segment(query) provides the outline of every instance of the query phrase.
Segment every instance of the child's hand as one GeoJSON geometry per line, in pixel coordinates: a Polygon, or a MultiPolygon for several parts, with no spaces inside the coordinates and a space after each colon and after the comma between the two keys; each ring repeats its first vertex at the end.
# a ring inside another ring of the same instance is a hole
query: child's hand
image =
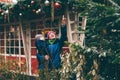
{"type": "Polygon", "coordinates": [[[62,21],[62,25],[66,25],[67,21],[67,20],[64,16],[63,14],[62,21]]]}
{"type": "Polygon", "coordinates": [[[45,60],[48,60],[50,58],[49,55],[45,55],[45,60]]]}

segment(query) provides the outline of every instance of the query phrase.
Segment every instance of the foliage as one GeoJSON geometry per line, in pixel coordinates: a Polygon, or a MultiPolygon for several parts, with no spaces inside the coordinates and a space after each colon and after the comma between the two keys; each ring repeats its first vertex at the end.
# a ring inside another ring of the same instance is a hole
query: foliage
{"type": "MultiPolygon", "coordinates": [[[[17,60],[10,60],[6,62],[4,59],[4,57],[0,55],[0,80],[34,80],[32,79],[36,80],[35,79],[37,80],[37,78],[31,76],[27,76],[27,75],[23,73],[24,74],[20,74],[24,71],[21,69],[20,68],[21,62],[20,62],[17,60]]],[[[22,68],[26,69],[26,68],[24,65],[22,68]]]]}
{"type": "MultiPolygon", "coordinates": [[[[84,71],[84,73],[85,77],[90,70],[91,70],[91,66],[93,65],[93,61],[94,59],[98,59],[100,62],[99,67],[100,65],[100,69],[99,74],[100,74],[106,78],[108,80],[113,80],[114,78],[118,79],[119,73],[120,70],[119,70],[118,66],[120,65],[120,24],[120,1],[118,0],[71,0],[69,7],[70,10],[73,10],[77,12],[81,12],[82,17],[83,16],[87,16],[88,18],[87,22],[86,35],[86,47],[83,51],[79,45],[71,45],[70,50],[71,48],[71,53],[67,53],[64,55],[62,55],[66,57],[62,57],[63,67],[60,72],[63,79],[66,78],[66,79],[77,78],[76,76],[77,72],[79,77],[81,73],[82,75],[83,73],[78,72],[81,70],[79,70],[80,68],[84,71]],[[116,68],[117,68],[117,75],[115,71],[112,71],[116,68]],[[81,59],[80,56],[85,56],[85,58],[81,59]],[[84,60],[87,62],[82,62],[84,60]],[[81,64],[82,64],[82,68],[81,68],[81,64]],[[83,67],[84,65],[84,69],[83,67]],[[115,67],[116,65],[117,67],[115,67]],[[78,67],[79,65],[79,68],[78,67]],[[116,75],[118,76],[115,76],[116,75]]],[[[24,12],[24,14],[28,14],[26,17],[31,18],[37,17],[36,16],[36,14],[31,10],[35,9],[39,9],[37,8],[40,7],[37,3],[36,5],[31,5],[31,4],[30,1],[31,0],[27,0],[21,4],[26,4],[21,6],[20,5],[20,4],[15,6],[14,9],[14,11],[11,11],[11,15],[14,19],[19,15],[20,11],[24,12]],[[25,6],[29,4],[30,4],[31,6],[31,7],[25,6]],[[29,14],[30,12],[32,14],[29,14]],[[12,13],[13,12],[15,13],[12,13]]],[[[46,15],[50,15],[51,14],[50,9],[50,7],[45,7],[43,11],[48,11],[46,15]]],[[[89,75],[85,78],[87,78],[91,77],[91,75],[89,75]]],[[[61,15],[63,11],[58,11],[56,12],[61,12],[61,15]]],[[[61,9],[64,10],[64,8],[61,9]]],[[[38,15],[37,16],[38,18],[38,15]]]]}
{"type": "MultiPolygon", "coordinates": [[[[69,79],[70,78],[72,73],[72,77],[75,79],[77,72],[74,72],[74,68],[75,69],[78,67],[73,65],[78,60],[80,61],[78,57],[79,56],[82,54],[83,55],[85,56],[85,64],[83,69],[84,77],[86,77],[86,79],[92,79],[93,76],[92,76],[88,74],[92,71],[92,75],[95,73],[99,76],[100,79],[104,80],[104,79],[108,80],[119,79],[119,72],[120,70],[118,68],[120,65],[120,40],[119,42],[120,36],[120,10],[119,2],[116,0],[108,0],[100,1],[96,0],[83,2],[81,2],[85,0],[75,0],[78,1],[73,3],[73,4],[75,7],[75,11],[77,11],[79,12],[80,11],[82,16],[87,16],[88,18],[87,22],[86,35],[86,40],[85,38],[86,45],[85,49],[83,49],[80,55],[79,52],[79,50],[81,50],[78,46],[73,48],[77,50],[77,51],[73,50],[74,51],[69,54],[66,54],[67,58],[66,56],[65,61],[63,67],[63,73],[64,75],[66,71],[66,75],[63,76],[65,76],[69,75],[69,79]],[[96,70],[92,68],[98,64],[94,64],[94,60],[98,59],[99,71],[98,73],[93,72],[96,70]],[[81,13],[80,9],[79,11],[78,10],[79,8],[83,8],[81,13]],[[65,63],[67,62],[66,58],[71,62],[65,63]],[[65,70],[65,67],[68,67],[68,69],[66,68],[65,70]],[[80,5],[84,5],[83,7],[80,5]],[[76,58],[76,54],[78,54],[77,56],[76,58]],[[73,59],[70,58],[73,57],[73,59]],[[74,73],[74,77],[73,75],[74,73]],[[71,67],[72,66],[74,67],[71,67]]],[[[79,63],[75,64],[75,65],[79,65],[79,63]]],[[[72,51],[72,48],[70,48],[71,50],[72,51]]]]}
{"type": "Polygon", "coordinates": [[[92,47],[92,46],[97,48],[97,51],[103,53],[103,52],[106,53],[107,56],[110,56],[115,57],[109,62],[114,63],[118,63],[118,64],[120,63],[119,59],[120,53],[119,54],[120,50],[120,42],[119,40],[120,36],[119,32],[120,34],[120,24],[119,26],[120,19],[119,15],[120,13],[117,7],[117,10],[116,7],[110,6],[106,6],[105,4],[101,4],[95,3],[93,7],[92,6],[88,14],[88,28],[87,26],[88,33],[85,35],[87,35],[86,39],[87,37],[86,45],[90,47],[92,47]]]}
{"type": "MultiPolygon", "coordinates": [[[[110,80],[115,78],[118,79],[119,73],[120,70],[117,67],[120,66],[120,40],[119,42],[120,36],[120,8],[118,0],[104,0],[105,2],[100,1],[96,0],[93,0],[93,2],[90,2],[89,7],[89,8],[85,10],[80,14],[88,17],[87,23],[86,34],[86,47],[85,54],[87,59],[88,59],[87,61],[91,63],[90,60],[93,60],[97,58],[99,61],[99,70],[100,68],[99,74],[100,74],[106,78],[104,79],[110,80]],[[117,68],[117,70],[116,70],[114,68],[117,68]],[[114,69],[112,70],[110,69],[114,69]],[[116,77],[115,75],[116,73],[116,77]],[[107,65],[104,65],[105,64],[107,65]],[[106,67],[108,68],[105,68],[106,67]]],[[[87,68],[89,68],[88,66],[87,68]]]]}
{"type": "Polygon", "coordinates": [[[70,50],[70,53],[66,52],[62,54],[61,59],[62,57],[62,67],[60,71],[61,78],[60,76],[61,80],[74,80],[72,79],[76,80],[80,80],[78,79],[83,80],[84,76],[83,78],[83,69],[85,62],[85,58],[82,53],[82,49],[80,45],[78,44],[71,44],[70,42],[69,46],[70,50]]]}
{"type": "MultiPolygon", "coordinates": [[[[10,22],[19,21],[20,18],[24,20],[34,19],[38,19],[44,16],[46,17],[50,17],[52,12],[51,11],[51,5],[50,3],[47,7],[45,4],[45,0],[19,0],[17,4],[13,5],[8,5],[1,3],[0,4],[0,23],[2,23],[6,22],[6,23],[10,22]],[[8,18],[9,20],[9,21],[7,20],[8,18]]],[[[54,11],[55,15],[54,13],[55,17],[57,15],[62,15],[64,12],[64,10],[66,7],[65,8],[66,0],[65,1],[63,0],[61,4],[62,7],[59,9],[53,8],[55,9],[54,11]]],[[[51,0],[49,0],[50,2],[51,4],[51,0]]]]}

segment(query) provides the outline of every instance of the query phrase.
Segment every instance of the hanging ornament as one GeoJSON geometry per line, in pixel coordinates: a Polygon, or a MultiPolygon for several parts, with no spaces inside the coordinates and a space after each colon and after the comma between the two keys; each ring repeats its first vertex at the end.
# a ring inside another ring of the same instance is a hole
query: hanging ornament
{"type": "Polygon", "coordinates": [[[34,4],[36,2],[33,0],[31,2],[31,4],[34,4]]]}
{"type": "Polygon", "coordinates": [[[4,12],[3,11],[0,7],[0,13],[4,12]]]}
{"type": "Polygon", "coordinates": [[[30,8],[30,5],[27,5],[28,8],[30,8]]]}
{"type": "Polygon", "coordinates": [[[40,9],[36,10],[39,12],[42,10],[40,9]]]}
{"type": "Polygon", "coordinates": [[[57,1],[57,3],[56,1],[54,5],[55,9],[61,9],[62,5],[61,5],[60,1],[57,1]]]}
{"type": "Polygon", "coordinates": [[[4,15],[3,11],[1,14],[2,15],[4,15]]]}
{"type": "Polygon", "coordinates": [[[47,6],[51,5],[49,4],[51,3],[47,0],[45,2],[46,7],[47,6]]]}
{"type": "Polygon", "coordinates": [[[41,9],[38,9],[36,12],[36,14],[40,13],[41,11],[41,9]]]}
{"type": "Polygon", "coordinates": [[[11,25],[10,30],[11,33],[15,31],[14,26],[13,28],[11,25]]]}
{"type": "Polygon", "coordinates": [[[19,13],[19,16],[22,16],[22,13],[19,13]]]}

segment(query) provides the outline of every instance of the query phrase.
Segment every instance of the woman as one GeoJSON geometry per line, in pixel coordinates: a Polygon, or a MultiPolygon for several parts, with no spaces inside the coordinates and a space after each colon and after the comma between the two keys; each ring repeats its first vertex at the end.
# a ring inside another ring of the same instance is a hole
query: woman
{"type": "Polygon", "coordinates": [[[57,33],[53,31],[49,31],[47,34],[47,38],[49,38],[45,40],[43,36],[41,34],[41,37],[40,35],[38,39],[36,36],[36,40],[35,44],[38,51],[38,53],[36,54],[38,62],[39,62],[39,68],[40,70],[45,69],[51,70],[55,69],[59,69],[61,66],[61,60],[60,55],[62,48],[64,44],[64,41],[67,40],[67,33],[66,22],[66,18],[63,17],[62,19],[61,30],[61,34],[60,38],[57,38],[56,34],[57,33]]]}

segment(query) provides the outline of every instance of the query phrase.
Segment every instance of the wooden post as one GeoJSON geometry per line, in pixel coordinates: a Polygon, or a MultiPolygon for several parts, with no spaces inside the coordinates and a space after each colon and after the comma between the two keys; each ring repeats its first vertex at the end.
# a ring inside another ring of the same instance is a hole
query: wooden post
{"type": "Polygon", "coordinates": [[[26,73],[29,74],[29,65],[28,62],[29,64],[28,54],[28,50],[25,42],[25,38],[23,33],[22,24],[20,21],[20,31],[22,38],[24,51],[26,60],[26,73]]]}
{"type": "MultiPolygon", "coordinates": [[[[84,49],[85,45],[84,43],[85,37],[85,33],[81,33],[80,36],[80,43],[81,47],[83,47],[84,49]]],[[[86,23],[87,19],[88,18],[84,17],[83,16],[82,23],[81,29],[84,30],[86,29],[86,23]]]]}
{"type": "Polygon", "coordinates": [[[72,42],[72,37],[71,32],[72,30],[71,31],[71,26],[70,22],[71,24],[70,17],[70,13],[68,9],[67,7],[66,11],[67,19],[67,24],[68,22],[67,27],[68,40],[70,42],[72,42]]]}

